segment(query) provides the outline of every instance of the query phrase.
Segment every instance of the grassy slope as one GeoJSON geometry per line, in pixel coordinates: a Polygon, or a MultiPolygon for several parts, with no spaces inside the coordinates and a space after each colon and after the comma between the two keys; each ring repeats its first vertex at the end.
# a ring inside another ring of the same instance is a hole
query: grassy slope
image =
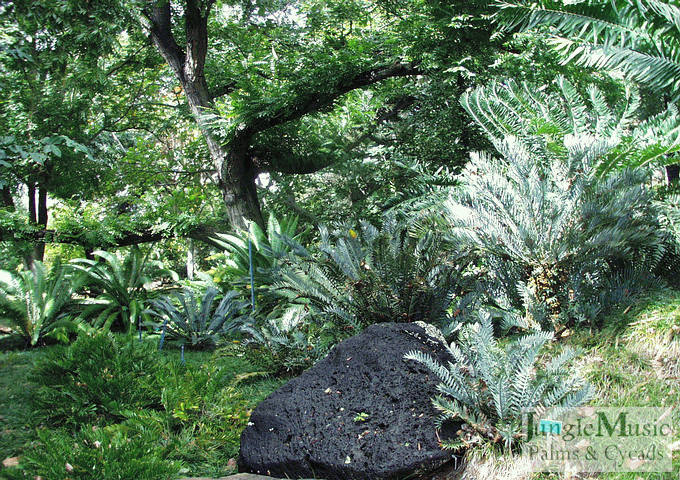
{"type": "Polygon", "coordinates": [[[30,410],[28,402],[30,394],[30,388],[24,380],[30,370],[31,366],[39,351],[34,350],[25,352],[11,352],[0,353],[0,460],[14,456],[22,445],[32,437],[32,431],[27,427],[30,417],[30,410]]]}
{"type": "MultiPolygon", "coordinates": [[[[578,331],[567,338],[564,342],[582,350],[583,354],[578,365],[586,376],[598,389],[598,395],[590,404],[603,407],[673,407],[675,415],[674,423],[676,434],[674,441],[678,442],[680,408],[680,292],[667,291],[639,302],[637,306],[609,319],[606,327],[600,332],[578,331]]],[[[522,471],[522,462],[516,458],[510,459],[491,456],[475,459],[473,477],[479,480],[493,480],[497,478],[521,480],[565,480],[588,479],[609,480],[680,480],[680,452],[676,451],[673,457],[673,471],[660,473],[606,473],[594,474],[580,473],[577,477],[559,473],[528,473],[522,471]],[[508,464],[514,464],[516,468],[511,468],[508,464]]]]}

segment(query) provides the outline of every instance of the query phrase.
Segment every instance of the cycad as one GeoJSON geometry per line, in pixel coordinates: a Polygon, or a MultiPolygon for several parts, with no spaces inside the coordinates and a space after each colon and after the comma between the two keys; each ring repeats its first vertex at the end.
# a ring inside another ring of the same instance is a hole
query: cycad
{"type": "Polygon", "coordinates": [[[292,252],[302,249],[298,242],[301,236],[307,232],[298,232],[298,218],[294,216],[278,220],[274,215],[270,215],[267,224],[266,233],[254,222],[249,224],[248,231],[230,235],[220,235],[218,242],[225,251],[211,258],[220,262],[212,271],[214,279],[217,284],[228,284],[229,288],[235,288],[245,290],[250,289],[250,269],[252,264],[253,279],[259,298],[260,307],[266,307],[266,303],[275,300],[269,293],[272,283],[276,280],[283,258],[292,252]]]}
{"type": "Polygon", "coordinates": [[[26,270],[13,273],[4,270],[0,270],[0,318],[9,322],[17,332],[21,336],[32,345],[36,345],[47,336],[64,341],[68,340],[68,332],[76,328],[70,318],[75,304],[73,299],[74,285],[74,280],[69,270],[59,264],[55,264],[48,270],[42,262],[36,261],[33,266],[33,270],[26,270]]]}
{"type": "Polygon", "coordinates": [[[647,172],[641,169],[625,170],[600,178],[596,174],[598,165],[617,152],[624,134],[632,125],[635,102],[617,112],[608,109],[597,89],[590,89],[589,102],[581,99],[571,85],[563,79],[558,79],[560,95],[550,95],[508,82],[507,86],[495,84],[463,96],[463,105],[486,131],[500,155],[474,154],[461,178],[464,185],[444,205],[451,241],[475,249],[495,271],[491,275],[496,281],[507,282],[504,286],[510,297],[524,296],[546,306],[550,321],[558,324],[567,320],[572,303],[585,300],[576,297],[576,293],[586,291],[583,284],[600,283],[613,267],[640,260],[639,251],[651,252],[643,258],[654,262],[663,247],[667,235],[659,227],[656,211],[652,204],[653,193],[646,186],[647,172]]]}
{"type": "Polygon", "coordinates": [[[525,148],[533,148],[532,153],[541,156],[544,163],[563,157],[566,151],[564,142],[568,135],[580,137],[591,137],[601,143],[604,150],[592,152],[591,167],[599,177],[616,170],[668,163],[673,154],[680,151],[680,119],[675,105],[670,105],[667,110],[642,122],[637,119],[637,112],[640,106],[640,96],[634,89],[627,90],[624,99],[614,109],[607,104],[603,93],[594,86],[588,86],[586,98],[580,95],[571,83],[561,76],[555,80],[557,91],[552,94],[545,93],[531,85],[517,83],[511,80],[492,83],[488,86],[464,94],[461,98],[462,105],[494,143],[509,137],[526,139],[525,148]],[[545,146],[532,142],[537,136],[544,142],[545,146]]]}
{"type": "Polygon", "coordinates": [[[77,259],[72,262],[73,267],[82,273],[82,282],[96,293],[96,298],[83,300],[85,308],[81,317],[95,326],[107,330],[115,328],[131,331],[135,327],[150,320],[146,302],[163,292],[159,289],[151,290],[150,283],[167,277],[174,280],[178,278],[176,273],[164,267],[160,261],[150,259],[138,246],[134,246],[121,261],[115,254],[104,251],[92,252],[101,260],[77,259]]]}
{"type": "Polygon", "coordinates": [[[188,289],[173,292],[171,296],[165,296],[150,302],[155,314],[165,319],[163,330],[172,338],[180,339],[192,348],[199,349],[214,347],[222,337],[237,330],[239,326],[247,322],[248,318],[243,312],[249,303],[241,298],[239,292],[233,291],[220,297],[218,289],[210,287],[199,299],[196,293],[188,289]]]}
{"type": "Polygon", "coordinates": [[[653,0],[639,0],[631,2],[620,0],[602,0],[570,2],[523,0],[501,0],[496,3],[500,10],[495,19],[507,29],[527,30],[539,26],[550,26],[554,28],[553,44],[566,61],[575,61],[582,65],[611,70],[621,70],[634,80],[647,84],[656,91],[664,92],[676,99],[680,93],[680,9],[676,3],[653,0]]]}
{"type": "Polygon", "coordinates": [[[394,216],[387,216],[380,230],[366,221],[361,223],[359,228],[344,224],[332,232],[322,226],[320,250],[323,254],[319,259],[309,256],[292,261],[281,273],[282,279],[277,285],[280,292],[288,296],[293,302],[306,304],[310,310],[335,323],[360,328],[373,323],[386,322],[409,322],[421,320],[438,324],[444,320],[451,292],[457,287],[461,272],[465,266],[464,261],[454,263],[445,250],[440,235],[431,233],[420,239],[410,235],[406,226],[396,220],[394,216]]]}
{"type": "Polygon", "coordinates": [[[568,369],[567,364],[575,358],[576,352],[568,348],[549,362],[542,364],[539,354],[545,345],[553,339],[553,333],[539,332],[514,339],[505,345],[501,345],[494,337],[492,318],[488,312],[480,311],[478,324],[468,324],[460,334],[458,344],[452,343],[448,349],[454,360],[444,367],[430,356],[417,351],[408,352],[404,359],[417,361],[427,366],[442,381],[437,388],[442,395],[433,398],[433,404],[441,413],[437,424],[439,428],[447,419],[466,422],[468,432],[458,441],[444,443],[448,448],[458,448],[466,444],[482,441],[503,442],[508,448],[520,440],[522,415],[525,410],[554,408],[566,409],[576,407],[588,401],[595,392],[591,385],[568,369]]]}

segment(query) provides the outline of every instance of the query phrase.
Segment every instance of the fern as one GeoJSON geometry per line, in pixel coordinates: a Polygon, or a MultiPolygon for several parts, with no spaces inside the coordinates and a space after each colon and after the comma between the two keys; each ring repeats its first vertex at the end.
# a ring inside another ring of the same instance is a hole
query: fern
{"type": "Polygon", "coordinates": [[[404,358],[422,363],[441,380],[438,389],[441,394],[433,399],[433,404],[441,413],[437,423],[439,429],[446,420],[461,420],[468,425],[468,431],[461,441],[463,445],[481,441],[502,442],[510,449],[521,437],[521,424],[522,412],[528,409],[547,408],[572,408],[587,402],[594,394],[593,387],[568,369],[568,364],[576,357],[576,352],[566,349],[541,369],[540,353],[545,345],[553,339],[553,333],[538,332],[515,339],[503,346],[498,343],[493,334],[492,317],[489,312],[480,311],[478,324],[467,325],[459,337],[459,344],[451,344],[449,351],[455,360],[445,367],[428,355],[417,351],[408,352],[404,358]]]}

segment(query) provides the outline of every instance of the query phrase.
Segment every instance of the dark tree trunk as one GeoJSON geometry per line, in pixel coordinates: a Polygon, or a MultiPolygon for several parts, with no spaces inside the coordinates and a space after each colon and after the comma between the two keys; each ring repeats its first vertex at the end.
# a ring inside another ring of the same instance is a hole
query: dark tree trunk
{"type": "Polygon", "coordinates": [[[8,186],[4,186],[6,187],[0,188],[0,202],[2,202],[0,206],[9,210],[14,211],[15,209],[15,205],[12,194],[8,186]]]}
{"type": "Polygon", "coordinates": [[[228,218],[234,228],[245,228],[248,220],[255,222],[264,228],[255,182],[257,174],[249,155],[250,135],[246,129],[238,131],[231,143],[225,146],[202,121],[201,115],[213,107],[213,99],[205,79],[204,68],[207,51],[207,23],[212,2],[201,2],[190,0],[186,1],[186,52],[180,48],[173,35],[172,28],[170,2],[159,0],[153,3],[152,11],[147,13],[151,26],[151,38],[158,50],[173,70],[185,93],[188,104],[202,131],[218,176],[218,182],[227,210],[228,218]]]}
{"type": "Polygon", "coordinates": [[[666,172],[667,180],[668,184],[677,183],[680,178],[680,164],[670,165],[666,166],[666,172]]]}
{"type": "MultiPolygon", "coordinates": [[[[150,24],[149,28],[151,40],[170,67],[183,88],[189,106],[206,140],[227,211],[228,218],[234,228],[245,228],[247,221],[254,221],[264,229],[264,223],[260,207],[255,181],[259,173],[252,141],[256,134],[326,108],[343,95],[355,89],[365,87],[392,77],[421,74],[417,64],[392,63],[388,65],[359,72],[355,75],[342,77],[320,89],[316,94],[310,94],[289,105],[284,106],[276,113],[265,118],[259,118],[237,128],[232,138],[225,144],[202,120],[202,114],[214,107],[214,98],[208,87],[204,73],[208,41],[207,23],[214,0],[186,0],[184,12],[186,29],[186,49],[181,49],[172,31],[172,11],[168,0],[149,0],[147,9],[143,12],[150,24]]],[[[309,171],[297,171],[289,173],[312,173],[309,171]]],[[[227,86],[225,94],[232,88],[227,86]]]]}
{"type": "Polygon", "coordinates": [[[36,204],[36,188],[35,184],[30,183],[27,185],[28,191],[28,207],[29,223],[33,224],[37,223],[36,204]]]}
{"type": "MultiPolygon", "coordinates": [[[[38,198],[37,201],[37,223],[42,229],[46,229],[48,220],[47,199],[47,188],[40,186],[37,189],[38,198]]],[[[42,262],[44,260],[45,248],[45,243],[39,242],[34,244],[33,255],[33,261],[38,261],[42,262]]]]}

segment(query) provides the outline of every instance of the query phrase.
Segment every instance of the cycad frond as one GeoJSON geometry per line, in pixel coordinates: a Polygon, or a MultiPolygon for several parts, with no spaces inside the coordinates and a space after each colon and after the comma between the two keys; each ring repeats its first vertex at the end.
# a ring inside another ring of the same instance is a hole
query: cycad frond
{"type": "Polygon", "coordinates": [[[546,0],[538,1],[497,1],[498,10],[496,21],[508,30],[526,30],[541,26],[552,26],[558,33],[553,36],[552,42],[565,61],[574,61],[580,64],[605,69],[614,69],[623,71],[633,80],[647,84],[652,88],[666,92],[676,98],[680,95],[680,30],[678,17],[680,9],[674,4],[657,0],[640,0],[633,2],[600,1],[560,2],[546,0]]]}
{"type": "Polygon", "coordinates": [[[58,263],[48,269],[42,262],[35,261],[32,270],[22,271],[15,273],[0,270],[0,317],[31,345],[35,345],[49,335],[60,340],[68,340],[68,329],[75,330],[75,326],[68,319],[71,314],[75,315],[76,302],[73,297],[79,281],[72,275],[73,271],[58,263]]]}
{"type": "Polygon", "coordinates": [[[491,315],[487,312],[482,312],[479,323],[474,325],[468,324],[459,336],[459,345],[451,344],[449,351],[456,361],[445,367],[431,357],[420,352],[409,352],[404,358],[422,363],[441,380],[438,390],[442,395],[433,399],[434,406],[442,412],[438,425],[449,419],[461,419],[482,437],[497,441],[502,439],[508,447],[519,438],[520,420],[524,410],[545,407],[574,407],[586,402],[592,397],[593,388],[567,368],[567,362],[573,358],[573,352],[561,353],[546,369],[542,369],[539,360],[539,354],[545,344],[553,338],[553,333],[539,332],[517,338],[501,347],[492,336],[491,315]]]}
{"type": "Polygon", "coordinates": [[[320,230],[320,256],[294,259],[281,272],[281,281],[275,284],[277,289],[298,300],[304,299],[312,304],[330,320],[334,316],[343,323],[349,320],[353,326],[382,322],[407,322],[423,320],[433,323],[444,323],[448,316],[447,309],[454,296],[449,294],[456,288],[465,265],[463,261],[455,263],[446,250],[441,236],[431,232],[420,238],[411,235],[406,224],[398,220],[394,214],[387,214],[380,229],[367,222],[360,222],[360,226],[341,224],[332,229],[322,226],[320,230]]]}

